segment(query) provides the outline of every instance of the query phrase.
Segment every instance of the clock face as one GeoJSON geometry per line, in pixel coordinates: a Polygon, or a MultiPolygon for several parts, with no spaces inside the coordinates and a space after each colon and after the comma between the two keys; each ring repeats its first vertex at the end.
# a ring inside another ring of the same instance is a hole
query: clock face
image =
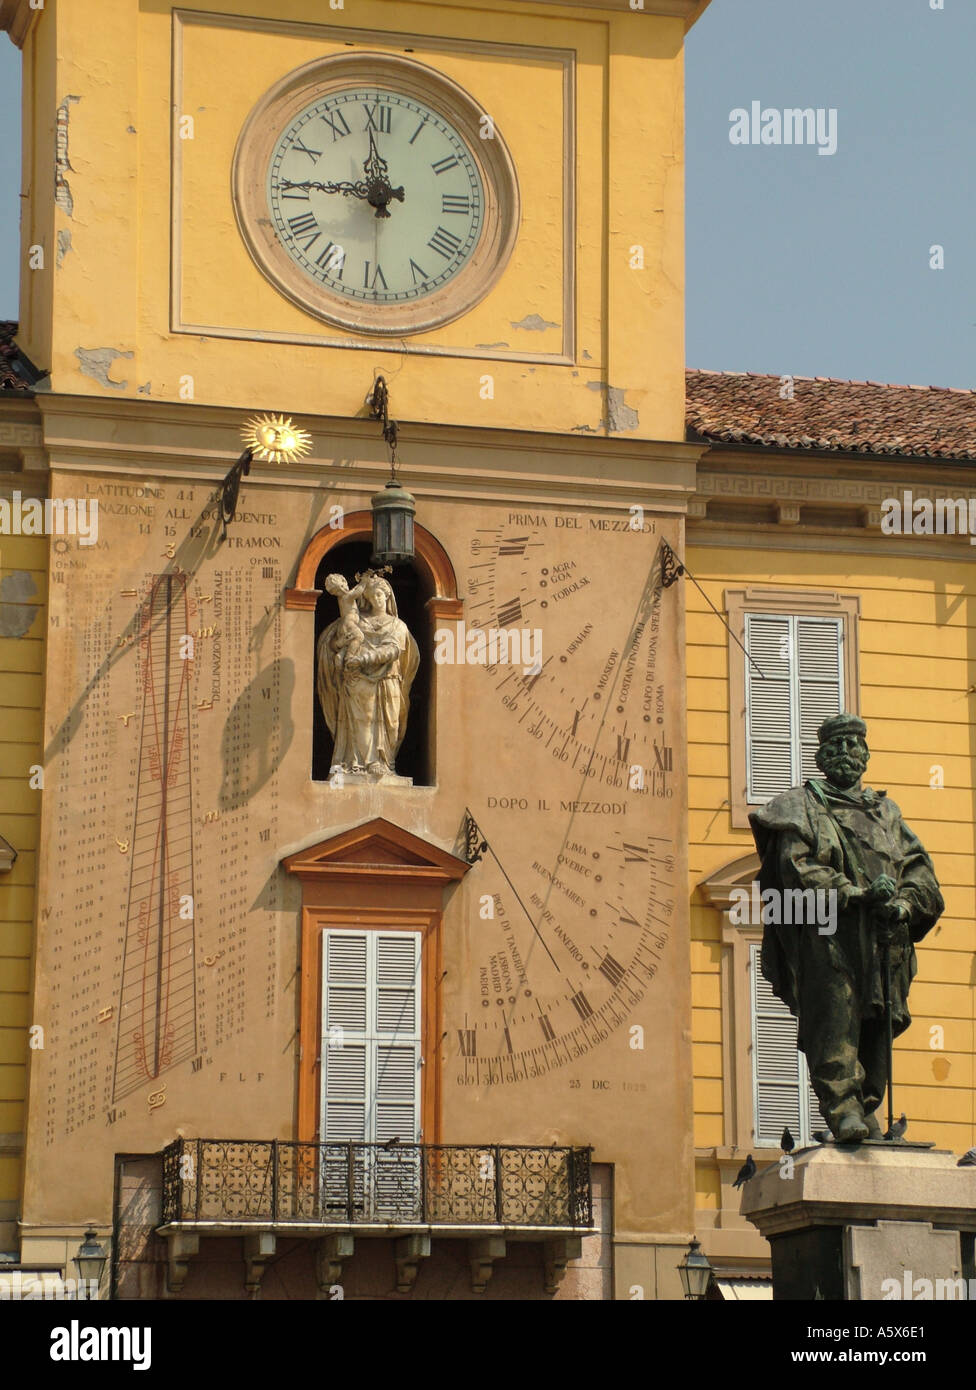
{"type": "Polygon", "coordinates": [[[306,107],[280,135],[268,170],[267,195],[277,234],[285,251],[309,278],[341,298],[374,305],[399,304],[422,299],[441,289],[466,266],[478,245],[485,223],[485,189],[478,165],[458,129],[424,102],[389,90],[359,87],[333,93],[306,107]]]}
{"type": "Polygon", "coordinates": [[[439,72],[414,61],[380,54],[354,53],[315,61],[287,76],[260,99],[243,127],[235,155],[233,178],[234,206],[242,236],[259,269],[286,297],[323,321],[371,335],[403,336],[445,325],[471,308],[498,282],[514,246],[519,224],[519,199],[514,167],[498,127],[469,94],[439,72]]]}

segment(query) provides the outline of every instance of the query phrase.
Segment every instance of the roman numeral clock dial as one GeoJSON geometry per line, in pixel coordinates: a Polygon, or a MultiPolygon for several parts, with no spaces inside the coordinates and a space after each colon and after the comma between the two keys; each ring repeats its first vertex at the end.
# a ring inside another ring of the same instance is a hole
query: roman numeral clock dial
{"type": "Polygon", "coordinates": [[[486,293],[504,269],[518,230],[518,196],[514,165],[492,119],[457,85],[423,64],[377,54],[354,54],[316,61],[280,82],[257,104],[242,132],[235,158],[235,205],[242,234],[258,266],[290,298],[323,320],[369,333],[415,333],[456,319],[486,293]]]}
{"type": "Polygon", "coordinates": [[[478,921],[472,925],[474,964],[458,1007],[458,1026],[447,1042],[458,1087],[518,1084],[564,1068],[569,1088],[645,1088],[641,1069],[642,1027],[659,972],[671,960],[678,875],[673,817],[673,596],[661,585],[660,542],[653,520],[631,532],[627,519],[512,513],[505,524],[478,530],[469,541],[464,630],[456,635],[456,660],[480,667],[481,699],[501,712],[492,722],[505,746],[485,773],[485,793],[467,807],[465,826],[469,857],[476,858],[478,921]],[[614,1067],[601,1063],[602,1049],[616,1045],[614,1067]],[[514,633],[523,635],[514,660],[514,633]]]}

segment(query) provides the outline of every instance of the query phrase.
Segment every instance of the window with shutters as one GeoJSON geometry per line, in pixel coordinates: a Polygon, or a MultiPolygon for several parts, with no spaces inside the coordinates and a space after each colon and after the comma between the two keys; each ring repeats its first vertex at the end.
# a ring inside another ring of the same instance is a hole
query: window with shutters
{"type": "Polygon", "coordinates": [[[810,1084],[806,1058],[796,1047],[797,1022],[786,1006],[773,993],[760,968],[761,944],[751,943],[749,965],[751,978],[753,1089],[754,1111],[753,1142],[758,1146],[778,1147],[784,1127],[789,1127],[798,1147],[812,1143],[812,1131],[826,1127],[816,1096],[810,1084]]]}
{"type": "Polygon", "coordinates": [[[726,591],[730,636],[730,753],[732,825],[747,828],[749,811],[818,773],[815,762],[818,726],[826,719],[842,710],[859,712],[856,642],[857,597],[751,589],[726,591]]]}
{"type": "Polygon", "coordinates": [[[420,1141],[419,1072],[421,1064],[420,1004],[421,932],[333,929],[323,932],[323,1031],[321,1055],[321,1139],[327,1143],[386,1143],[394,1140],[411,1145],[420,1141]]]}
{"type": "Polygon", "coordinates": [[[439,1143],[443,1022],[440,1015],[441,937],[444,890],[467,875],[471,864],[379,816],[286,857],[282,867],[299,879],[302,894],[299,1002],[297,1133],[303,1141],[333,1144],[439,1143]]]}
{"type": "Polygon", "coordinates": [[[346,1213],[351,1181],[354,1205],[363,1217],[378,1220],[402,1218],[405,1212],[420,1213],[421,1163],[418,1145],[422,1140],[419,1073],[422,1066],[420,1020],[422,932],[408,931],[328,929],[323,932],[323,950],[320,1138],[324,1145],[357,1145],[337,1162],[335,1148],[321,1149],[322,1179],[326,1204],[346,1213]]]}
{"type": "Polygon", "coordinates": [[[746,687],[747,796],[751,805],[760,803],[818,773],[814,757],[818,748],[817,729],[823,721],[844,709],[843,670],[843,623],[835,618],[747,613],[745,622],[747,662],[746,687]]]}

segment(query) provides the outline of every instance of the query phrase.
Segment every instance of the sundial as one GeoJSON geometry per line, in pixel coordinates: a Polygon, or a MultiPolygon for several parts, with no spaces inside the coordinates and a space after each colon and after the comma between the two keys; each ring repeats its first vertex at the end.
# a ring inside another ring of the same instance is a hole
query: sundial
{"type": "Polygon", "coordinates": [[[614,1036],[639,1045],[643,1029],[634,1023],[672,946],[677,867],[670,811],[673,794],[673,691],[659,669],[658,652],[674,601],[661,582],[660,546],[651,521],[634,531],[627,520],[545,512],[537,515],[510,514],[506,523],[474,531],[469,544],[465,618],[470,629],[530,629],[541,634],[541,654],[533,666],[488,664],[480,674],[504,750],[499,750],[498,792],[470,805],[475,850],[484,841],[477,871],[481,915],[463,995],[463,1017],[449,1042],[458,1086],[508,1085],[529,1081],[558,1069],[600,1071],[600,1049],[614,1036]],[[607,538],[595,546],[585,528],[607,538]]]}

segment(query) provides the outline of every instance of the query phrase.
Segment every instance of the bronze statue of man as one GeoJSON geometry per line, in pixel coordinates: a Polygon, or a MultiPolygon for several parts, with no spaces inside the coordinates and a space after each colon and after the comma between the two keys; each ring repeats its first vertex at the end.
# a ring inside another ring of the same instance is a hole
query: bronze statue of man
{"type": "Polygon", "coordinates": [[[784,924],[791,914],[765,914],[761,972],[798,1020],[798,1048],[806,1054],[812,1083],[826,1121],[838,1142],[882,1137],[876,1114],[888,1081],[888,1039],[885,1012],[885,952],[887,947],[893,1036],[909,1027],[908,993],[917,968],[914,946],[932,927],[945,909],[931,860],[886,793],[860,786],[869,758],[864,721],[846,712],[824,722],[818,730],[817,766],[824,775],[779,795],[749,817],[761,861],[760,885],[763,892],[812,889],[836,892],[835,930],[826,933],[816,922],[784,924]]]}

